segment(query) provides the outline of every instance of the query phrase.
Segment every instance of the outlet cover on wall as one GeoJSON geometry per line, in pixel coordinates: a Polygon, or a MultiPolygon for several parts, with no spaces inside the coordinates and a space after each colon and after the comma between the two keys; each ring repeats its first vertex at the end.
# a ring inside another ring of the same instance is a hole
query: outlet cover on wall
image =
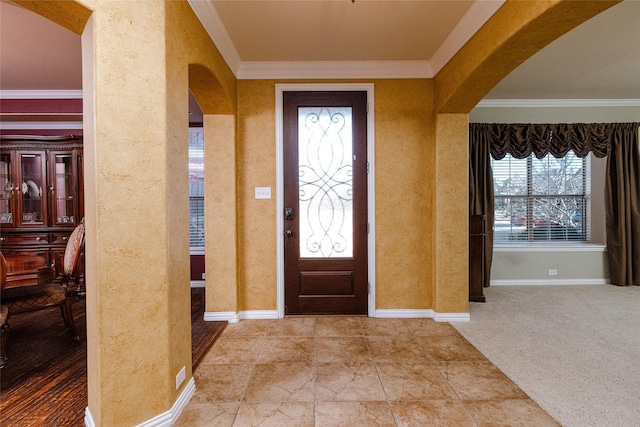
{"type": "Polygon", "coordinates": [[[558,274],[557,269],[549,269],[548,272],[549,276],[554,276],[558,274]]]}
{"type": "Polygon", "coordinates": [[[176,376],[176,391],[184,381],[186,378],[186,368],[183,366],[182,368],[176,376]]]}

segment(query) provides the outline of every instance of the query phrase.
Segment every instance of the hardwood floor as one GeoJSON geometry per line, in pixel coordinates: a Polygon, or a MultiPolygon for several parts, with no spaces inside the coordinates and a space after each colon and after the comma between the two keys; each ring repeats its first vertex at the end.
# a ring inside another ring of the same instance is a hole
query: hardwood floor
{"type": "MultiPolygon", "coordinates": [[[[74,303],[74,316],[81,339],[79,343],[75,342],[64,326],[61,314],[57,308],[18,315],[10,318],[11,329],[9,334],[8,353],[9,359],[4,368],[0,369],[0,426],[30,427],[41,426],[71,426],[76,427],[84,426],[84,414],[87,402],[86,330],[85,313],[85,301],[81,299],[74,303]]],[[[204,288],[192,288],[192,351],[194,368],[199,363],[202,357],[224,329],[226,322],[207,322],[203,321],[204,305],[204,288]]]]}
{"type": "Polygon", "coordinates": [[[203,317],[205,309],[205,292],[204,288],[192,288],[191,292],[192,298],[192,365],[193,371],[198,366],[203,357],[224,329],[228,322],[220,322],[204,321],[203,317]]]}

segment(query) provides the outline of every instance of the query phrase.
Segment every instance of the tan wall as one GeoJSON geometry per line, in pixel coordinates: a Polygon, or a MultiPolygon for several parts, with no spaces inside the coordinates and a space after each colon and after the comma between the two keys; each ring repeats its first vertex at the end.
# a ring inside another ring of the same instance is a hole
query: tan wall
{"type": "Polygon", "coordinates": [[[210,255],[205,256],[206,284],[206,303],[205,310],[209,312],[238,312],[237,241],[237,219],[236,140],[236,123],[234,115],[204,115],[204,162],[206,166],[204,173],[205,183],[205,193],[204,197],[205,207],[205,253],[210,255]]]}
{"type": "MultiPolygon", "coordinates": [[[[432,301],[431,279],[433,227],[432,206],[434,183],[434,158],[431,154],[434,145],[432,111],[432,80],[374,80],[375,108],[376,248],[376,308],[430,308],[432,301]]],[[[285,82],[240,80],[238,84],[238,151],[239,293],[239,310],[276,310],[276,199],[258,200],[254,199],[254,187],[259,186],[276,187],[276,149],[275,132],[276,84],[285,82]]]]}
{"type": "Polygon", "coordinates": [[[276,198],[273,190],[271,199],[255,200],[254,190],[256,186],[270,187],[274,190],[276,185],[275,96],[275,83],[271,81],[249,81],[239,80],[238,85],[238,107],[237,150],[238,172],[237,176],[238,188],[238,280],[239,310],[275,310],[277,294],[276,281],[276,198]]]}
{"type": "Polygon", "coordinates": [[[469,161],[468,114],[437,114],[436,119],[436,170],[435,221],[434,232],[436,236],[434,255],[436,271],[434,282],[435,294],[434,311],[441,313],[455,313],[468,312],[468,252],[468,205],[468,179],[469,161]]]}
{"type": "Polygon", "coordinates": [[[87,312],[89,407],[98,425],[134,425],[166,410],[175,398],[175,367],[190,364],[183,340],[174,343],[182,348],[172,349],[172,326],[185,329],[179,311],[188,312],[188,298],[172,300],[172,287],[188,281],[188,271],[179,266],[181,255],[189,256],[179,237],[169,235],[172,221],[176,221],[175,230],[181,230],[186,214],[166,207],[171,204],[179,205],[181,198],[171,187],[184,188],[184,181],[170,182],[176,171],[168,164],[171,156],[183,157],[169,136],[172,126],[168,118],[173,112],[169,99],[165,44],[165,9],[145,2],[96,2],[92,18],[93,46],[93,69],[85,71],[92,74],[94,91],[84,98],[85,114],[93,117],[92,129],[85,129],[85,156],[92,167],[85,171],[88,176],[85,195],[87,231],[86,246],[87,270],[87,312]],[[141,268],[153,264],[153,269],[141,268]],[[130,105],[145,106],[133,109],[130,105]]]}
{"type": "Polygon", "coordinates": [[[87,310],[89,410],[96,425],[135,425],[169,410],[192,376],[191,367],[188,218],[188,93],[190,84],[208,114],[235,112],[235,79],[186,2],[126,2],[96,1],[88,2],[94,11],[83,34],[83,60],[86,176],[87,268],[87,310]],[[176,389],[176,376],[183,366],[186,370],[186,381],[176,389]]]}
{"type": "Polygon", "coordinates": [[[23,1],[22,5],[82,35],[84,101],[86,238],[87,280],[87,341],[89,410],[95,425],[135,425],[169,410],[187,383],[176,389],[176,375],[183,366],[188,381],[191,377],[188,217],[188,91],[190,86],[205,114],[233,114],[236,106],[236,80],[186,1],[180,2],[87,0],[82,3],[23,1]]]}
{"type": "Polygon", "coordinates": [[[376,251],[376,309],[419,309],[432,308],[433,296],[433,268],[434,229],[435,171],[435,141],[432,102],[433,80],[382,80],[375,82],[375,104],[376,251]]]}

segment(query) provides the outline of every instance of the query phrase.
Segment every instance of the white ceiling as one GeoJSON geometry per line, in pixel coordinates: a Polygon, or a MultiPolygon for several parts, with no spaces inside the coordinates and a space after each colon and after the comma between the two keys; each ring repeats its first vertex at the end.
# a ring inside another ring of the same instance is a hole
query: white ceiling
{"type": "MultiPolygon", "coordinates": [[[[266,0],[188,0],[234,72],[240,78],[337,77],[432,77],[495,10],[503,0],[458,1],[382,0],[290,0],[283,1],[266,0]]],[[[557,40],[518,68],[488,94],[486,98],[519,99],[640,99],[640,0],[626,0],[599,15],[557,40]]],[[[35,14],[3,1],[0,5],[0,90],[81,90],[80,40],[78,36],[35,14]]]]}
{"type": "Polygon", "coordinates": [[[353,3],[349,0],[317,1],[230,1],[211,1],[242,61],[386,61],[429,60],[435,53],[472,5],[474,1],[375,1],[359,0],[353,3]]]}

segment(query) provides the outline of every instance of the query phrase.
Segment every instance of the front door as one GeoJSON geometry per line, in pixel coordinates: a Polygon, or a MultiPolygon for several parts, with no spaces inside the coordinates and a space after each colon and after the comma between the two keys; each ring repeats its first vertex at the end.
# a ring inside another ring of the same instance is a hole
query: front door
{"type": "Polygon", "coordinates": [[[284,225],[285,315],[318,314],[366,314],[368,297],[367,270],[367,92],[283,92],[284,180],[284,225]]]}

